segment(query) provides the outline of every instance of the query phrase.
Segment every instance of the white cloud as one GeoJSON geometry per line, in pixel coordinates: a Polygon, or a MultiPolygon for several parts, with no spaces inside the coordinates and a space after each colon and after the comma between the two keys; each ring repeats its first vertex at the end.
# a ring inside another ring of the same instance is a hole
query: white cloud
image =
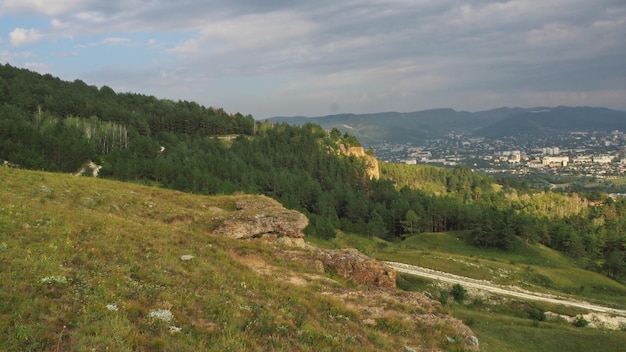
{"type": "Polygon", "coordinates": [[[74,9],[83,3],[85,3],[81,0],[4,0],[0,8],[0,13],[5,14],[28,15],[38,14],[48,16],[54,16],[65,13],[74,9]]]}
{"type": "Polygon", "coordinates": [[[200,40],[203,42],[217,42],[221,44],[219,51],[223,53],[238,50],[274,48],[278,46],[286,46],[290,45],[299,38],[311,34],[316,25],[301,18],[297,14],[289,12],[280,12],[276,13],[245,15],[227,20],[212,22],[202,28],[200,40]]]}
{"type": "MultiPolygon", "coordinates": [[[[79,12],[85,10],[96,8],[103,8],[104,2],[99,0],[4,0],[0,5],[0,15],[37,16],[56,17],[79,12]]],[[[106,2],[110,6],[117,1],[112,0],[106,2]]],[[[125,1],[127,5],[131,5],[132,1],[125,1]]]]}
{"type": "Polygon", "coordinates": [[[102,46],[107,46],[128,47],[147,46],[156,44],[153,42],[143,42],[135,41],[131,38],[119,37],[108,37],[101,40],[100,41],[77,45],[77,47],[82,48],[86,48],[102,46]]]}
{"type": "Polygon", "coordinates": [[[174,53],[185,54],[192,54],[199,53],[200,51],[200,47],[199,43],[197,39],[190,39],[186,40],[182,43],[170,49],[167,50],[174,53]]]}
{"type": "Polygon", "coordinates": [[[73,15],[75,18],[83,22],[90,23],[94,25],[99,25],[104,23],[107,22],[108,18],[107,18],[106,14],[96,11],[83,11],[73,15]]]}
{"type": "Polygon", "coordinates": [[[131,39],[127,38],[115,37],[108,37],[110,38],[105,38],[102,42],[103,44],[110,45],[126,45],[130,43],[131,43],[131,39]]]}
{"type": "Polygon", "coordinates": [[[29,51],[19,52],[13,52],[6,50],[2,50],[4,51],[0,51],[0,61],[3,62],[10,62],[18,59],[22,59],[29,58],[33,56],[33,53],[29,51]]]}
{"type": "Polygon", "coordinates": [[[52,54],[53,57],[66,58],[79,56],[79,53],[74,51],[70,51],[72,52],[57,52],[52,54]]]}
{"type": "Polygon", "coordinates": [[[35,29],[30,29],[16,28],[9,34],[9,38],[12,46],[16,46],[15,47],[35,42],[39,40],[43,37],[42,33],[35,29]]]}
{"type": "Polygon", "coordinates": [[[40,62],[25,62],[22,66],[27,69],[38,72],[43,74],[48,73],[49,73],[50,69],[50,67],[48,64],[40,62]]]}

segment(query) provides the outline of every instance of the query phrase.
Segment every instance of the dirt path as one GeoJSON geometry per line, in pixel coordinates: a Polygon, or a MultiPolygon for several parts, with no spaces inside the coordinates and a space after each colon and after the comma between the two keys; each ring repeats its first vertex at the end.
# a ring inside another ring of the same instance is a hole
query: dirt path
{"type": "Polygon", "coordinates": [[[479,280],[455,275],[426,268],[395,262],[384,262],[389,266],[399,272],[406,273],[417,276],[454,284],[458,283],[466,287],[489,292],[496,294],[526,299],[530,300],[539,301],[580,308],[587,310],[626,317],[626,310],[612,308],[598,305],[582,301],[573,300],[553,295],[534,292],[525,290],[515,286],[500,286],[484,280],[479,280]]]}

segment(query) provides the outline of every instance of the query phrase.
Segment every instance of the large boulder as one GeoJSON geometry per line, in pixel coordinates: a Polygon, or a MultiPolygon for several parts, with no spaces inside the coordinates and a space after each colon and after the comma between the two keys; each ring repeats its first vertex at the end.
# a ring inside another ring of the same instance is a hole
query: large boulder
{"type": "Polygon", "coordinates": [[[235,201],[236,210],[227,217],[217,228],[214,233],[228,236],[233,238],[240,239],[257,238],[267,234],[276,235],[278,239],[282,237],[293,238],[304,238],[303,230],[308,224],[308,218],[304,215],[296,211],[286,209],[278,202],[268,197],[262,196],[255,196],[253,197],[248,197],[235,201]]]}
{"type": "Polygon", "coordinates": [[[395,289],[396,285],[396,272],[385,264],[375,260],[361,253],[355,249],[343,249],[341,250],[320,250],[315,252],[315,257],[321,261],[325,267],[329,268],[335,271],[340,277],[351,280],[356,283],[381,288],[395,289]]]}

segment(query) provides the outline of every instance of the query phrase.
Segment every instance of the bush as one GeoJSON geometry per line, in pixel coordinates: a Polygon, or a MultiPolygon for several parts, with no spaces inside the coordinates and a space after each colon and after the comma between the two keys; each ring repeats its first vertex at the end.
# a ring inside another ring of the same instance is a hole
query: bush
{"type": "Polygon", "coordinates": [[[463,286],[459,284],[455,284],[452,288],[452,289],[451,293],[455,301],[462,303],[465,300],[467,291],[466,290],[463,286]]]}
{"type": "Polygon", "coordinates": [[[544,311],[540,309],[536,308],[532,308],[529,314],[531,319],[532,319],[535,321],[544,321],[546,320],[546,316],[544,311]]]}
{"type": "Polygon", "coordinates": [[[577,316],[574,321],[573,324],[574,326],[579,327],[585,327],[590,323],[582,316],[577,316]]]}

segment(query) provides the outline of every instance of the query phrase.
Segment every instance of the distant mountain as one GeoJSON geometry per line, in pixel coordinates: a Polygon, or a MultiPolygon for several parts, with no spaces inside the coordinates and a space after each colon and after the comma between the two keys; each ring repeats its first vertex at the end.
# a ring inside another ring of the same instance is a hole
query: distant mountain
{"type": "Polygon", "coordinates": [[[514,114],[491,125],[478,130],[475,134],[481,136],[495,138],[513,135],[546,135],[552,132],[585,131],[608,131],[617,130],[626,131],[626,112],[613,110],[605,108],[589,107],[570,107],[560,106],[555,108],[540,108],[530,109],[514,114]]]}
{"type": "Polygon", "coordinates": [[[626,130],[626,112],[594,107],[558,107],[554,108],[539,107],[535,108],[501,108],[478,112],[456,111],[452,109],[437,109],[403,113],[395,112],[387,112],[368,114],[341,114],[316,117],[276,117],[268,119],[270,122],[300,125],[311,122],[328,129],[335,128],[354,135],[364,144],[377,143],[385,141],[401,143],[442,137],[451,132],[494,138],[527,134],[546,134],[552,131],[587,130],[626,130]]]}
{"type": "Polygon", "coordinates": [[[494,116],[481,116],[477,118],[468,112],[458,112],[452,109],[435,109],[431,110],[404,113],[396,112],[387,112],[367,114],[341,114],[310,118],[304,117],[279,117],[268,119],[272,122],[282,122],[299,125],[309,122],[316,123],[327,129],[336,128],[344,132],[354,135],[364,144],[388,141],[416,141],[430,138],[434,136],[443,136],[451,130],[451,126],[456,126],[462,129],[474,130],[489,125],[489,121],[483,120],[491,120],[494,116]]]}

